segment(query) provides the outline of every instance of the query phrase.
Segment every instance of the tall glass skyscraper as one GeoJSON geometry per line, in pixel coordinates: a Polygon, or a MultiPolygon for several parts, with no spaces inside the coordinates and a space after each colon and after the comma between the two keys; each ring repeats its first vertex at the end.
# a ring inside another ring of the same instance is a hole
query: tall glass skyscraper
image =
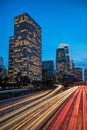
{"type": "Polygon", "coordinates": [[[84,71],[84,81],[87,82],[87,68],[85,68],[84,71]]]}
{"type": "Polygon", "coordinates": [[[41,30],[42,30],[40,26],[33,20],[31,16],[30,17],[27,13],[23,13],[23,14],[16,16],[14,20],[14,36],[10,37],[9,42],[10,40],[9,47],[9,70],[8,72],[10,81],[12,82],[16,82],[16,77],[20,75],[23,77],[24,76],[26,76],[33,81],[34,80],[41,80],[42,78],[42,62],[41,56],[42,58],[41,52],[42,48],[41,41],[41,30]]]}
{"type": "Polygon", "coordinates": [[[70,58],[69,45],[67,44],[59,44],[61,45],[57,48],[56,53],[56,70],[60,72],[61,71],[62,72],[66,72],[70,71],[70,58]]]}
{"type": "Polygon", "coordinates": [[[43,71],[42,75],[42,79],[45,80],[53,80],[54,76],[54,64],[53,60],[49,60],[47,61],[43,61],[42,64],[42,73],[43,71]]]}

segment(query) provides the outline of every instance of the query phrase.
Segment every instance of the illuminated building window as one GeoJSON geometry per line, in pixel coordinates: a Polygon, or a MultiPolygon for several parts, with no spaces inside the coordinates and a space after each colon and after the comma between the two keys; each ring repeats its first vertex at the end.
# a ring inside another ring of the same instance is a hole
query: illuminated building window
{"type": "Polygon", "coordinates": [[[14,26],[14,36],[10,38],[10,42],[9,57],[9,73],[11,70],[12,74],[12,80],[15,80],[16,75],[17,77],[18,72],[21,72],[21,74],[30,76],[29,75],[31,74],[31,78],[32,76],[34,80],[35,79],[41,80],[42,75],[41,66],[41,29],[39,25],[26,13],[20,15],[15,17],[14,26]],[[12,59],[14,60],[11,60],[12,59]]]}

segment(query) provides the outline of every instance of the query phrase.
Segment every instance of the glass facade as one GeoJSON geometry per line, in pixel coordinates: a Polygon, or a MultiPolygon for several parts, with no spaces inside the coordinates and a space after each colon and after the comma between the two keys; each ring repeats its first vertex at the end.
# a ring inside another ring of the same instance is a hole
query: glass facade
{"type": "Polygon", "coordinates": [[[75,68],[75,64],[73,60],[71,60],[71,69],[75,68]]]}
{"type": "Polygon", "coordinates": [[[84,81],[87,82],[87,67],[84,71],[84,81]]]}
{"type": "Polygon", "coordinates": [[[69,72],[70,70],[70,59],[69,48],[68,44],[59,44],[61,45],[57,48],[56,53],[56,71],[69,72]]]}
{"type": "Polygon", "coordinates": [[[50,61],[43,61],[42,64],[42,79],[45,80],[53,80],[54,74],[54,64],[52,60],[48,60],[50,61]]]}
{"type": "Polygon", "coordinates": [[[65,57],[64,48],[58,48],[56,52],[56,70],[59,71],[65,71],[66,70],[66,66],[65,61],[66,60],[65,57]]]}
{"type": "Polygon", "coordinates": [[[2,77],[2,79],[6,77],[8,73],[7,69],[4,67],[0,67],[0,77],[2,77]]]}
{"type": "Polygon", "coordinates": [[[81,81],[82,81],[82,68],[73,68],[72,70],[72,74],[74,74],[75,80],[76,82],[81,81]]]}
{"type": "Polygon", "coordinates": [[[20,74],[22,76],[27,76],[31,81],[36,80],[41,80],[42,78],[42,71],[41,56],[42,58],[41,51],[41,27],[26,13],[20,15],[15,17],[14,22],[14,36],[10,38],[9,53],[9,77],[11,80],[12,81],[16,82],[16,80],[15,80],[17,76],[18,75],[20,74]]]}

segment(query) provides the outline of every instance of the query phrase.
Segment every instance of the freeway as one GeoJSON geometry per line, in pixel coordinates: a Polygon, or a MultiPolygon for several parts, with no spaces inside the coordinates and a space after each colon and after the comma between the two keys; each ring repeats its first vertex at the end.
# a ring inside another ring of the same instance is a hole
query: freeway
{"type": "MultiPolygon", "coordinates": [[[[87,130],[87,86],[80,86],[74,93],[70,98],[66,104],[62,107],[53,120],[50,120],[52,121],[48,124],[44,124],[46,125],[45,128],[45,129],[50,130],[87,130]]],[[[43,127],[42,130],[44,129],[43,127]]]]}
{"type": "MultiPolygon", "coordinates": [[[[5,105],[2,105],[0,108],[0,113],[4,113],[3,114],[8,112],[12,110],[12,111],[16,109],[21,107],[22,106],[27,104],[33,101],[34,100],[36,100],[50,93],[52,91],[50,90],[49,90],[45,92],[40,92],[34,95],[34,94],[30,96],[22,98],[21,96],[19,100],[18,101],[16,96],[16,100],[14,97],[8,104],[5,105]]],[[[8,102],[8,98],[7,101],[4,102],[8,102]]],[[[19,97],[18,96],[18,98],[19,98],[19,97]]]]}
{"type": "MultiPolygon", "coordinates": [[[[50,90],[49,90],[45,92],[41,92],[35,95],[32,95],[25,98],[21,100],[16,101],[8,104],[0,107],[0,113],[3,114],[5,113],[6,115],[6,113],[11,111],[12,108],[12,111],[17,109],[26,105],[27,105],[28,107],[29,105],[26,104],[29,104],[34,101],[36,102],[32,103],[32,105],[30,105],[30,106],[32,106],[39,102],[42,102],[40,101],[47,99],[45,98],[49,98],[57,92],[61,90],[61,89],[64,87],[60,85],[60,86],[55,89],[54,91],[50,90]]],[[[28,108],[27,106],[26,108],[28,108]]]]}
{"type": "Polygon", "coordinates": [[[1,119],[0,120],[0,126],[2,130],[25,130],[23,129],[27,130],[31,129],[32,130],[39,129],[42,124],[49,118],[50,118],[55,111],[65,102],[67,98],[71,96],[77,89],[79,87],[74,87],[67,90],[63,92],[59,93],[57,93],[61,87],[60,85],[59,87],[58,87],[53,91],[52,91],[48,94],[44,96],[39,99],[32,102],[30,102],[30,103],[7,114],[3,115],[1,119]]]}

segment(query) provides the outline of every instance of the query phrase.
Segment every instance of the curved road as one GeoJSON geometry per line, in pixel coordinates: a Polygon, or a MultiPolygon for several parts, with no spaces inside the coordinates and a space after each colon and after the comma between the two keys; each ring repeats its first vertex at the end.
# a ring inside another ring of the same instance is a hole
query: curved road
{"type": "MultiPolygon", "coordinates": [[[[8,113],[9,114],[4,114],[0,120],[1,121],[0,125],[2,130],[30,130],[30,129],[33,130],[38,129],[40,128],[40,124],[41,126],[46,120],[52,116],[52,115],[60,106],[61,105],[65,102],[67,98],[71,96],[73,92],[74,93],[77,89],[77,87],[72,88],[60,93],[57,92],[63,87],[60,86],[55,89],[56,90],[49,92],[51,93],[48,93],[42,97],[41,98],[29,103],[24,106],[13,111],[8,113]]],[[[16,105],[20,105],[21,101],[19,103],[14,105],[14,106],[16,105]]],[[[42,95],[37,95],[40,96],[42,95]]],[[[8,110],[7,106],[6,107],[8,110]]]]}

